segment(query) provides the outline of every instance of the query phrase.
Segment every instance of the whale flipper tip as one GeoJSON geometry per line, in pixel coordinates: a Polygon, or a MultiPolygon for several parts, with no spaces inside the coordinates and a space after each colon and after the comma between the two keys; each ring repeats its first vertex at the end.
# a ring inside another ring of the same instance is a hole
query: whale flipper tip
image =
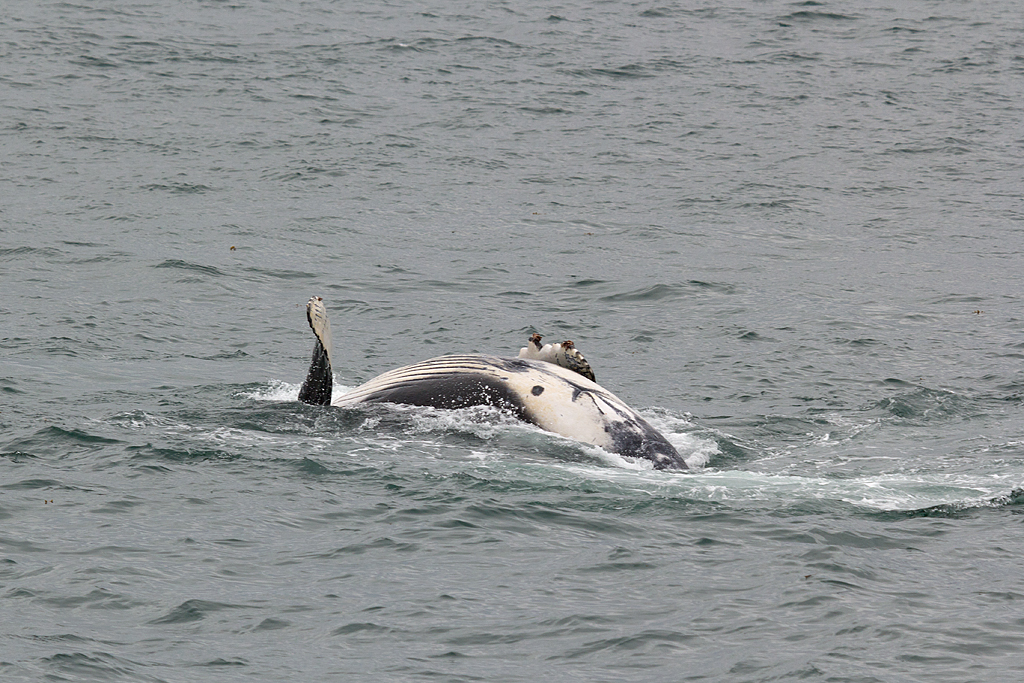
{"type": "Polygon", "coordinates": [[[316,405],[329,405],[331,401],[333,378],[331,359],[332,344],[329,320],[321,297],[312,296],[307,303],[306,310],[308,323],[316,338],[312,359],[308,373],[299,393],[298,400],[305,403],[316,405]]]}

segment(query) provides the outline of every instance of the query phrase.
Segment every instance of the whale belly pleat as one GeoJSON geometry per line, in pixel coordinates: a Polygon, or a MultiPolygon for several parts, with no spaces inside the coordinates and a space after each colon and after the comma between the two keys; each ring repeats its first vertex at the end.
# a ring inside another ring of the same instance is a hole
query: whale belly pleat
{"type": "Polygon", "coordinates": [[[334,400],[334,406],[348,406],[369,402],[386,402],[451,409],[486,404],[513,411],[518,418],[529,420],[523,403],[493,363],[480,356],[445,356],[402,367],[382,374],[334,400]]]}

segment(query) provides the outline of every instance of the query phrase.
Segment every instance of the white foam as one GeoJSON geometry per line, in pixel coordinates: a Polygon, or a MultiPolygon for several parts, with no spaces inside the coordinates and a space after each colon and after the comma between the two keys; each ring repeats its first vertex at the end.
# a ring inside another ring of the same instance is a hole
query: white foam
{"type": "Polygon", "coordinates": [[[695,427],[694,423],[688,419],[670,414],[662,410],[655,411],[646,411],[642,416],[654,427],[663,434],[670,443],[675,447],[690,469],[699,469],[704,467],[717,455],[721,453],[716,440],[712,438],[699,436],[692,431],[695,427]]]}
{"type": "Polygon", "coordinates": [[[253,400],[264,401],[286,402],[297,401],[301,384],[294,384],[272,379],[267,386],[248,391],[239,392],[239,396],[253,400]]]}
{"type": "Polygon", "coordinates": [[[1013,488],[1010,482],[974,479],[963,474],[926,476],[909,478],[904,475],[887,474],[840,479],[734,470],[726,471],[705,471],[689,476],[688,495],[708,500],[723,501],[753,501],[765,503],[798,503],[802,500],[821,500],[838,501],[876,510],[907,511],[952,504],[973,506],[988,504],[991,499],[1005,493],[1013,488]]]}
{"type": "Polygon", "coordinates": [[[469,433],[482,439],[492,439],[500,434],[519,427],[524,424],[507,411],[485,405],[456,409],[441,409],[426,407],[404,406],[394,405],[395,410],[407,411],[411,418],[412,426],[411,433],[456,432],[469,433]]]}
{"type": "MultiPolygon", "coordinates": [[[[266,386],[249,391],[240,391],[237,396],[259,401],[282,402],[297,402],[302,383],[291,383],[278,380],[270,380],[266,386]]],[[[333,394],[338,395],[351,391],[351,387],[339,385],[335,378],[333,386],[333,394]]]]}
{"type": "MultiPolygon", "coordinates": [[[[986,506],[1020,485],[1022,476],[973,475],[969,472],[921,473],[896,472],[843,478],[816,475],[742,470],[716,470],[708,467],[720,453],[717,440],[687,419],[656,408],[643,416],[671,442],[691,469],[687,471],[657,471],[646,459],[628,458],[524,424],[507,412],[486,405],[450,410],[391,404],[388,409],[406,415],[404,434],[390,439],[373,433],[363,449],[378,452],[404,452],[411,447],[422,454],[449,459],[436,435],[457,432],[492,441],[501,435],[518,433],[550,443],[564,443],[592,458],[591,463],[566,461],[555,456],[527,464],[499,447],[468,450],[467,460],[524,474],[529,470],[544,478],[558,471],[570,477],[599,481],[647,495],[766,506],[797,505],[802,501],[836,501],[872,510],[909,511],[945,505],[968,507],[986,506]]],[[[239,395],[258,401],[296,401],[300,385],[277,381],[239,395]]],[[[242,430],[224,428],[213,430],[207,437],[214,444],[257,445],[278,438],[242,430]]],[[[847,420],[835,420],[839,434],[811,436],[810,445],[831,448],[872,427],[874,422],[857,424],[847,420]]],[[[301,439],[307,448],[329,448],[338,437],[306,435],[301,439]]],[[[366,416],[359,432],[376,432],[382,418],[378,415],[366,416]]],[[[169,431],[192,431],[189,425],[162,425],[169,431]]],[[[153,417],[132,415],[132,423],[147,424],[153,417]]],[[[757,461],[767,465],[773,458],[765,452],[757,461]]]]}
{"type": "Polygon", "coordinates": [[[629,458],[605,450],[597,446],[593,446],[588,444],[580,444],[585,452],[606,465],[622,470],[637,472],[650,471],[654,471],[653,462],[642,458],[629,458]]]}
{"type": "MultiPolygon", "coordinates": [[[[693,421],[655,408],[643,416],[671,442],[691,469],[684,472],[654,471],[651,461],[625,457],[551,433],[521,422],[507,412],[486,405],[453,410],[394,405],[389,409],[409,415],[409,427],[395,445],[419,443],[424,435],[458,432],[489,440],[515,431],[530,431],[581,449],[605,467],[597,467],[551,459],[549,466],[592,479],[610,480],[631,489],[639,485],[641,489],[711,501],[756,502],[764,504],[798,503],[802,500],[832,500],[876,510],[913,510],[944,505],[981,506],[1021,484],[1015,480],[972,477],[963,472],[917,476],[899,473],[847,478],[737,470],[706,469],[720,452],[716,439],[696,432],[693,421]]],[[[266,386],[239,394],[256,401],[295,402],[301,385],[272,379],[266,386]]],[[[840,418],[833,421],[841,433],[812,437],[813,446],[833,448],[875,425],[873,421],[859,424],[840,418]]],[[[239,430],[216,429],[207,436],[211,442],[255,445],[274,438],[239,430]]],[[[495,461],[494,451],[472,450],[469,457],[477,461],[495,461]]],[[[375,431],[380,422],[380,416],[368,416],[359,431],[375,431]]],[[[312,447],[325,447],[331,439],[314,437],[312,447]]],[[[419,445],[429,450],[439,445],[429,438],[419,445]]],[[[186,425],[164,425],[171,431],[188,430],[186,425]]],[[[386,444],[374,442],[372,448],[388,449],[386,444]]],[[[761,463],[772,460],[769,454],[762,454],[761,463]]],[[[336,384],[339,393],[348,390],[336,384]]]]}

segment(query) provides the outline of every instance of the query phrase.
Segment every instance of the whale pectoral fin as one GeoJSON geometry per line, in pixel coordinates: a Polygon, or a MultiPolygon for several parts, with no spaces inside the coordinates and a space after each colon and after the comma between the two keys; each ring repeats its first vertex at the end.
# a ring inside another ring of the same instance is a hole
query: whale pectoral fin
{"type": "Polygon", "coordinates": [[[307,304],[307,320],[316,337],[312,358],[308,373],[299,393],[298,400],[304,403],[316,405],[327,405],[331,403],[333,381],[330,354],[331,339],[329,323],[321,297],[312,297],[307,304]]]}
{"type": "Polygon", "coordinates": [[[298,400],[304,403],[316,405],[327,405],[331,404],[333,379],[332,371],[328,356],[320,340],[318,338],[313,352],[312,361],[307,376],[299,392],[298,400]]]}

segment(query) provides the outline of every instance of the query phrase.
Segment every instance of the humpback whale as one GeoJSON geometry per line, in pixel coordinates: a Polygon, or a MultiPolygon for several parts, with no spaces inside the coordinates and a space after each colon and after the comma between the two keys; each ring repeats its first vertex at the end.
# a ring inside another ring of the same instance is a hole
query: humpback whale
{"type": "Polygon", "coordinates": [[[385,402],[450,409],[481,405],[494,406],[542,429],[625,456],[650,460],[656,469],[687,469],[687,464],[668,440],[620,399],[596,383],[591,368],[572,342],[540,346],[540,335],[534,335],[516,359],[483,354],[459,354],[438,357],[388,371],[340,396],[332,397],[331,331],[325,305],[320,297],[313,296],[307,304],[307,320],[316,338],[309,370],[299,393],[299,401],[310,404],[347,407],[364,403],[385,402]]]}

